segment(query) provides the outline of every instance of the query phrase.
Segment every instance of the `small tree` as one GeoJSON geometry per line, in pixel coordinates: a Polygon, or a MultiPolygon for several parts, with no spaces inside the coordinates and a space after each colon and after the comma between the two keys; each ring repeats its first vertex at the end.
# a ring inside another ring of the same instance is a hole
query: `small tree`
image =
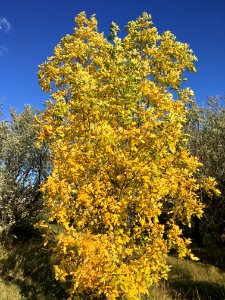
{"type": "MultiPolygon", "coordinates": [[[[111,27],[111,42],[98,32],[96,17],[87,19],[85,13],[81,13],[75,18],[76,26],[73,35],[66,35],[56,47],[53,54],[39,69],[39,81],[44,91],[51,92],[51,99],[48,103],[44,116],[40,121],[41,130],[40,141],[48,141],[53,159],[53,173],[42,187],[50,222],[55,221],[62,229],[56,235],[56,246],[54,250],[59,259],[59,264],[55,266],[56,278],[60,280],[70,280],[71,284],[70,295],[91,292],[88,297],[104,295],[113,300],[122,295],[127,299],[139,299],[139,295],[146,292],[151,284],[165,278],[169,269],[166,263],[167,254],[171,248],[177,248],[180,258],[190,253],[186,246],[191,242],[183,237],[180,224],[190,224],[193,213],[201,217],[203,207],[195,193],[200,188],[193,176],[199,165],[198,161],[188,153],[186,137],[182,131],[186,116],[185,104],[193,94],[190,89],[181,89],[180,85],[183,80],[183,70],[195,71],[193,63],[196,59],[187,45],[177,41],[174,35],[167,31],[159,35],[149,15],[145,13],[135,21],[128,22],[127,35],[122,39],[117,37],[118,26],[113,23],[111,27]],[[177,93],[178,99],[174,100],[170,89],[177,93]]],[[[42,222],[42,226],[47,228],[47,241],[51,232],[51,224],[42,222]]]]}
{"type": "Polygon", "coordinates": [[[37,128],[35,128],[35,112],[33,108],[27,105],[21,114],[15,113],[17,112],[11,108],[11,120],[0,120],[0,225],[3,230],[8,230],[12,228],[12,226],[19,226],[24,222],[30,222],[32,218],[36,217],[42,206],[42,201],[41,194],[39,190],[41,184],[44,180],[51,169],[48,149],[45,144],[39,149],[37,149],[37,128]]]}

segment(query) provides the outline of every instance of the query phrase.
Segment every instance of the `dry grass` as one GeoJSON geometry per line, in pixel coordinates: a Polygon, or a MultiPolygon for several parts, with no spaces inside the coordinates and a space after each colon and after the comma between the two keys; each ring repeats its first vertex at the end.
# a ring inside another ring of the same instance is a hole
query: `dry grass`
{"type": "Polygon", "coordinates": [[[64,288],[59,283],[55,281],[52,268],[51,253],[43,247],[40,240],[32,239],[25,242],[23,241],[19,241],[15,244],[6,247],[0,247],[0,300],[6,299],[13,300],[25,299],[34,300],[61,300],[66,299],[66,293],[64,288]]]}
{"type": "MultiPolygon", "coordinates": [[[[2,278],[3,276],[1,276],[0,281],[0,300],[21,300],[23,299],[20,292],[20,289],[17,284],[13,283],[12,280],[13,279],[12,275],[8,274],[7,279],[4,279],[2,278]],[[10,281],[11,278],[11,283],[10,281]]],[[[5,259],[6,259],[7,256],[5,251],[3,247],[0,246],[0,257],[1,261],[5,259]]],[[[1,270],[1,275],[2,275],[2,271],[1,270]]]]}
{"type": "Polygon", "coordinates": [[[7,283],[4,281],[0,279],[0,300],[21,300],[23,299],[20,293],[20,291],[19,287],[15,284],[11,283],[7,283]]]}
{"type": "Polygon", "coordinates": [[[181,260],[177,258],[173,257],[169,257],[168,262],[172,267],[169,277],[168,282],[161,282],[158,287],[152,287],[150,290],[150,296],[144,299],[159,300],[169,300],[173,299],[178,300],[225,300],[225,272],[212,265],[206,264],[199,262],[193,262],[189,260],[181,260]]]}
{"type": "MultiPolygon", "coordinates": [[[[53,262],[51,257],[51,253],[42,247],[42,243],[37,239],[33,239],[26,241],[18,241],[14,244],[8,247],[0,247],[0,300],[61,300],[66,299],[65,286],[64,287],[54,280],[54,276],[52,270],[52,266],[53,262]]],[[[159,286],[154,286],[149,289],[150,295],[141,299],[146,300],[208,300],[225,300],[225,272],[211,264],[205,264],[201,262],[194,262],[187,260],[180,260],[174,257],[168,257],[168,264],[172,266],[168,281],[161,282],[159,286]]],[[[220,261],[222,256],[215,257],[220,261]]],[[[210,252],[206,254],[210,257],[210,252]]]]}

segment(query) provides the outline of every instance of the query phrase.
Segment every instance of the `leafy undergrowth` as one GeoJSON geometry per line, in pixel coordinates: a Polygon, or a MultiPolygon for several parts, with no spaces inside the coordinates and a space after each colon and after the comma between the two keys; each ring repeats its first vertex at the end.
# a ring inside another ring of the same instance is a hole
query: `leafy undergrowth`
{"type": "MultiPolygon", "coordinates": [[[[66,287],[61,285],[55,281],[52,269],[54,262],[51,256],[51,252],[42,246],[40,238],[33,238],[28,240],[16,240],[6,245],[0,247],[0,300],[62,300],[67,298],[66,291],[66,287]]],[[[169,275],[169,280],[161,282],[158,287],[154,286],[150,288],[149,296],[141,298],[144,300],[190,300],[221,300],[225,299],[225,271],[215,266],[203,263],[210,258],[214,257],[211,262],[219,266],[219,261],[222,261],[219,250],[214,249],[217,254],[216,256],[213,250],[211,257],[209,252],[203,249],[201,254],[203,258],[201,262],[194,262],[187,260],[180,260],[174,257],[168,257],[168,263],[173,267],[169,275]]],[[[86,296],[84,300],[89,300],[86,296]]]]}

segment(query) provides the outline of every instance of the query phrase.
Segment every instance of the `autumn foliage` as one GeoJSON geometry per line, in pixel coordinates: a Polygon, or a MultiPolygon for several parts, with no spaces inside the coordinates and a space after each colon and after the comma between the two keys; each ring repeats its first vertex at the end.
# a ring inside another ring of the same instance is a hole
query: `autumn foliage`
{"type": "MultiPolygon", "coordinates": [[[[56,278],[60,280],[68,280],[71,284],[70,294],[78,296],[90,292],[88,298],[102,296],[112,300],[122,296],[128,299],[139,299],[140,294],[147,293],[148,287],[162,278],[166,278],[169,268],[166,263],[166,258],[171,248],[176,248],[180,257],[188,255],[193,256],[187,248],[190,241],[182,236],[181,225],[190,224],[192,215],[201,216],[203,207],[198,198],[197,193],[199,186],[193,175],[197,171],[199,164],[196,158],[190,156],[187,146],[187,139],[182,130],[186,115],[186,103],[193,95],[192,90],[180,88],[184,71],[196,71],[193,64],[196,59],[188,45],[177,41],[175,36],[168,31],[160,35],[152,24],[151,16],[145,13],[135,21],[130,21],[126,27],[127,35],[122,39],[117,37],[118,27],[113,23],[111,27],[111,41],[99,33],[95,16],[88,19],[84,13],[80,13],[75,19],[76,26],[73,34],[66,35],[56,47],[53,55],[39,67],[39,81],[42,88],[51,94],[44,116],[39,122],[41,127],[40,142],[48,141],[51,151],[54,169],[52,174],[42,187],[48,218],[39,225],[46,228],[46,241],[54,233],[56,244],[54,250],[59,262],[55,267],[56,278]],[[57,234],[50,225],[55,222],[60,229],[57,234]]],[[[213,187],[213,180],[207,184],[213,187]]]]}

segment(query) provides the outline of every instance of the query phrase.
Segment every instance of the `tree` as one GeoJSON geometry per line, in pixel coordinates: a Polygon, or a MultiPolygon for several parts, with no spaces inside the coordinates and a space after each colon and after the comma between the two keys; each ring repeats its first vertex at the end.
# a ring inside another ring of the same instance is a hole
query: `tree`
{"type": "Polygon", "coordinates": [[[34,127],[35,121],[35,110],[30,106],[26,106],[24,111],[19,115],[14,109],[10,110],[11,116],[11,120],[2,120],[0,123],[0,223],[1,229],[7,231],[16,226],[20,226],[25,222],[29,223],[40,211],[42,204],[41,194],[39,190],[41,184],[51,170],[49,154],[46,144],[39,149],[37,147],[37,128],[34,127]]]}
{"type": "MultiPolygon", "coordinates": [[[[147,292],[149,286],[167,276],[169,268],[166,263],[166,257],[171,248],[177,248],[180,257],[187,255],[193,256],[187,248],[190,241],[182,236],[181,224],[190,224],[192,215],[201,216],[203,207],[196,194],[200,186],[192,175],[198,170],[199,162],[189,154],[186,138],[182,131],[186,116],[185,104],[194,93],[189,89],[181,89],[180,85],[183,80],[183,70],[195,71],[193,63],[196,59],[187,45],[177,41],[174,35],[167,31],[159,35],[151,20],[151,16],[145,13],[135,21],[128,22],[127,35],[122,39],[117,37],[118,28],[113,24],[111,28],[111,42],[98,32],[96,16],[87,19],[85,13],[81,13],[75,18],[76,26],[73,35],[66,35],[56,47],[53,55],[39,67],[39,81],[43,90],[51,93],[51,99],[48,103],[44,116],[40,121],[40,142],[48,141],[53,160],[53,173],[42,187],[45,199],[45,205],[49,218],[39,225],[45,228],[47,241],[55,234],[56,244],[54,250],[60,262],[55,267],[56,278],[60,280],[69,280],[71,284],[70,295],[78,295],[90,292],[88,298],[101,295],[113,300],[122,295],[127,299],[139,299],[139,295],[147,292]],[[61,231],[57,233],[52,230],[51,222],[57,222],[61,231]],[[174,100],[170,89],[177,93],[178,99],[174,100]]],[[[213,181],[208,187],[214,188],[213,181]]]]}
{"type": "Polygon", "coordinates": [[[191,154],[197,157],[202,164],[202,166],[199,170],[198,177],[205,177],[209,176],[213,177],[217,180],[219,189],[222,193],[219,195],[211,195],[211,197],[202,191],[201,196],[202,200],[205,205],[204,214],[203,218],[195,224],[197,236],[200,243],[205,233],[209,233],[213,241],[220,247],[225,245],[225,207],[224,203],[225,191],[225,129],[225,109],[223,103],[224,99],[220,97],[212,97],[208,99],[207,104],[199,108],[194,101],[189,109],[187,117],[186,130],[190,135],[189,144],[191,154]]]}

